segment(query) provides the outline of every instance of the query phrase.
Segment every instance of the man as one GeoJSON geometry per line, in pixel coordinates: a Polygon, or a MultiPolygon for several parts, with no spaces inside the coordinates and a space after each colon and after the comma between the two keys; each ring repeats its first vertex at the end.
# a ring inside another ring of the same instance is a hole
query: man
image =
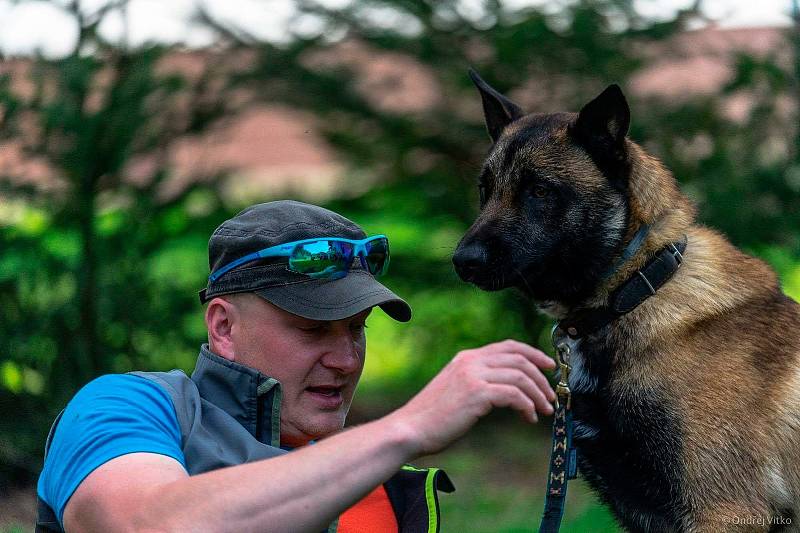
{"type": "Polygon", "coordinates": [[[460,353],[407,405],[378,420],[341,432],[365,361],[365,321],[375,305],[398,321],[409,321],[412,312],[408,304],[374,279],[389,265],[388,240],[383,236],[367,237],[357,225],[334,212],[298,202],[282,201],[251,206],[217,228],[209,241],[211,276],[199,299],[205,303],[209,344],[203,345],[191,379],[180,371],[102,376],[81,389],[55,423],[48,441],[48,451],[38,486],[40,530],[79,532],[140,531],[335,531],[438,531],[438,506],[434,489],[453,490],[444,473],[402,466],[411,459],[442,450],[494,407],[513,407],[535,423],[536,411],[551,414],[554,394],[539,368],[553,368],[553,360],[528,345],[509,340],[460,353]]]}

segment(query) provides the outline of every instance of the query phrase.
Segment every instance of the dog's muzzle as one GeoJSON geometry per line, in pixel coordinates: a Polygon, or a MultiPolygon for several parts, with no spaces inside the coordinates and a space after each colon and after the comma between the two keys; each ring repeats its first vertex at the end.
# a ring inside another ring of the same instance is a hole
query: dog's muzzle
{"type": "Polygon", "coordinates": [[[485,281],[487,271],[489,264],[488,250],[485,246],[477,242],[473,241],[459,244],[453,256],[453,262],[456,271],[460,278],[465,281],[481,285],[481,281],[485,281]]]}

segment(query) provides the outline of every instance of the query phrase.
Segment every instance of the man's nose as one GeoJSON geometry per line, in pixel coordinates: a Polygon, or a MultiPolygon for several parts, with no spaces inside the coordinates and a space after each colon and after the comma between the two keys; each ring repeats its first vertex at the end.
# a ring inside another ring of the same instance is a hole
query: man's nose
{"type": "Polygon", "coordinates": [[[337,332],[331,347],[321,359],[321,363],[325,366],[346,374],[352,373],[360,369],[363,363],[363,356],[361,347],[353,337],[348,327],[346,332],[337,332]]]}
{"type": "Polygon", "coordinates": [[[456,271],[461,279],[468,282],[473,281],[478,274],[485,269],[488,263],[488,252],[487,247],[478,241],[474,240],[460,243],[452,259],[456,271]]]}

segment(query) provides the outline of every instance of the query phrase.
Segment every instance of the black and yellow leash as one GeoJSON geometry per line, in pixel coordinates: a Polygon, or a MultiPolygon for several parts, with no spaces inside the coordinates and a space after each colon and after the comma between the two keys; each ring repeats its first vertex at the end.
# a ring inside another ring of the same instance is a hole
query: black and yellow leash
{"type": "Polygon", "coordinates": [[[553,332],[553,342],[556,349],[557,360],[560,370],[559,382],[556,387],[556,393],[557,397],[552,432],[552,445],[544,512],[539,531],[541,533],[557,533],[562,519],[566,498],[568,481],[577,477],[577,451],[572,445],[572,410],[571,393],[568,383],[570,368],[570,355],[572,342],[566,337],[557,338],[557,325],[553,332]]]}

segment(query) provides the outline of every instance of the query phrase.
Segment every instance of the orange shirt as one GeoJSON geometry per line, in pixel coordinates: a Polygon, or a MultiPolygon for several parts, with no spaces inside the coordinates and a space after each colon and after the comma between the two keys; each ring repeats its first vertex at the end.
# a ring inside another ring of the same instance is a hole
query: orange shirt
{"type": "Polygon", "coordinates": [[[390,501],[383,485],[379,485],[376,489],[343,513],[339,518],[337,533],[398,533],[398,525],[390,501]]]}

